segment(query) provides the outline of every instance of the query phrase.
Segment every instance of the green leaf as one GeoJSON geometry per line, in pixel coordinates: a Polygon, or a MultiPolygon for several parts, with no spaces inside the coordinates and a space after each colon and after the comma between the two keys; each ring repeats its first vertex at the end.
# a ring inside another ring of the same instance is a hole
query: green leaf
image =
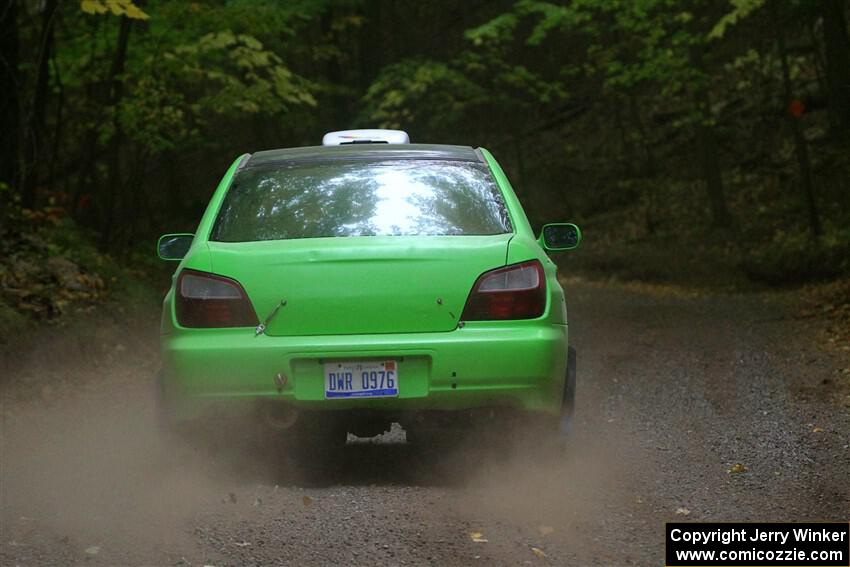
{"type": "Polygon", "coordinates": [[[708,34],[709,40],[721,39],[725,34],[728,27],[734,26],[737,22],[746,17],[764,5],[765,0],[730,0],[733,9],[719,20],[708,34]]]}
{"type": "Polygon", "coordinates": [[[98,0],[82,0],[80,6],[81,10],[85,13],[90,14],[103,14],[108,12],[107,6],[102,5],[104,4],[98,0]]]}
{"type": "Polygon", "coordinates": [[[88,14],[105,14],[110,12],[114,15],[119,16],[126,16],[127,18],[141,20],[148,20],[150,17],[130,0],[82,0],[80,4],[81,11],[88,14]]]}

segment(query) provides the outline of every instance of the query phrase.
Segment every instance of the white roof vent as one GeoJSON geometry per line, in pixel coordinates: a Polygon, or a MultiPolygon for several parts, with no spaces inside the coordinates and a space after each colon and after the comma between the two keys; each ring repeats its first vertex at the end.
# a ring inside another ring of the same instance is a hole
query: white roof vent
{"type": "Polygon", "coordinates": [[[322,143],[325,146],[356,144],[382,143],[391,144],[410,144],[409,135],[405,131],[395,130],[373,129],[363,129],[361,130],[353,130],[330,132],[324,135],[322,143]]]}

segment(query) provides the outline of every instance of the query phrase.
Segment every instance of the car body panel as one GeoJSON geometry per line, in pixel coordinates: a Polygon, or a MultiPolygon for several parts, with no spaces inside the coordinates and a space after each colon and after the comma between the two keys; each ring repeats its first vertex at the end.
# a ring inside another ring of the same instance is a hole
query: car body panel
{"type": "Polygon", "coordinates": [[[552,414],[560,412],[567,364],[568,329],[563,291],[558,283],[555,265],[540,247],[519,201],[502,169],[487,150],[456,146],[404,145],[375,148],[334,146],[268,151],[237,157],[220,182],[200,222],[190,250],[178,266],[174,279],[185,267],[229,277],[241,282],[261,323],[283,299],[286,303],[260,334],[252,328],[187,329],[179,325],[175,315],[173,286],[164,299],[161,325],[164,393],[174,418],[193,418],[211,405],[275,401],[295,407],[333,411],[367,409],[384,411],[445,410],[502,406],[552,414]],[[476,160],[486,164],[503,195],[512,226],[512,233],[489,236],[365,237],[319,238],[239,243],[209,242],[209,236],[225,195],[238,169],[301,160],[354,159],[364,149],[373,157],[380,154],[410,159],[476,160]],[[461,321],[462,308],[477,277],[488,270],[535,259],[543,264],[549,294],[544,314],[537,319],[512,321],[461,321]],[[322,363],[331,360],[398,360],[400,389],[396,398],[325,399],[322,363]]]}
{"type": "Polygon", "coordinates": [[[209,242],[213,272],[239,281],[243,285],[261,321],[284,300],[286,305],[265,325],[267,335],[324,335],[449,331],[457,327],[470,289],[481,272],[504,266],[507,243],[512,234],[489,236],[405,237],[357,237],[319,238],[241,243],[209,242]]]}
{"type": "MultiPolygon", "coordinates": [[[[509,180],[501,167],[489,151],[480,147],[479,152],[489,167],[497,184],[502,191],[509,213],[512,224],[516,235],[520,237],[526,237],[536,240],[534,233],[520,202],[509,180]]],[[[530,257],[547,257],[543,250],[539,249],[540,250],[530,257]]]]}
{"type": "Polygon", "coordinates": [[[488,150],[481,148],[480,152],[490,167],[496,181],[502,190],[511,216],[511,220],[516,233],[509,243],[506,260],[506,265],[516,264],[531,258],[536,258],[542,262],[546,273],[549,293],[549,302],[550,320],[557,324],[567,324],[567,317],[565,297],[557,277],[557,266],[541,248],[518,198],[517,197],[510,182],[499,164],[488,150]]]}
{"type": "Polygon", "coordinates": [[[282,165],[315,161],[354,160],[383,160],[408,159],[435,160],[484,161],[484,156],[469,146],[425,144],[368,144],[366,145],[317,146],[279,149],[255,152],[244,167],[265,167],[271,165],[282,165]]]}
{"type": "Polygon", "coordinates": [[[346,335],[318,337],[257,337],[246,329],[214,329],[200,333],[187,330],[178,331],[163,344],[163,357],[169,398],[175,402],[175,412],[185,419],[193,416],[212,404],[230,399],[253,399],[276,400],[306,409],[342,410],[360,408],[385,409],[456,409],[489,406],[504,406],[556,414],[560,409],[566,363],[566,326],[523,322],[470,322],[462,328],[448,333],[420,333],[377,335],[346,335]],[[398,360],[399,396],[394,398],[328,400],[324,398],[322,364],[328,360],[398,360]],[[278,372],[286,376],[285,386],[280,389],[275,379],[278,372]]]}

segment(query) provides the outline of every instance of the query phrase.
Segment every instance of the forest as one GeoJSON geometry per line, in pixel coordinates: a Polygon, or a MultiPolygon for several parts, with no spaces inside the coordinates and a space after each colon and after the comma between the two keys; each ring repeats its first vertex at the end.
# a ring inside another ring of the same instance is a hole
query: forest
{"type": "Polygon", "coordinates": [[[563,273],[721,289],[764,288],[844,279],[850,271],[850,48],[847,0],[490,0],[407,2],[399,0],[219,0],[202,2],[182,0],[3,0],[0,4],[0,271],[2,320],[55,317],[69,304],[107,295],[113,282],[157,272],[153,244],[160,233],[193,230],[220,176],[238,154],[265,149],[318,144],[325,131],[378,126],[406,130],[414,142],[451,143],[489,148],[505,167],[536,228],[549,221],[575,221],[583,227],[586,243],[575,253],[558,258],[563,273]]]}

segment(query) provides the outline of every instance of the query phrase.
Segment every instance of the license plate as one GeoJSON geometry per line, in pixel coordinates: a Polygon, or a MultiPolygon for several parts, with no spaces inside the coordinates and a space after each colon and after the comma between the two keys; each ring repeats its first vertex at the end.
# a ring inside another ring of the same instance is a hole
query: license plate
{"type": "Polygon", "coordinates": [[[393,397],[398,396],[398,371],[396,361],[329,362],[324,364],[325,388],[325,398],[393,397]]]}

